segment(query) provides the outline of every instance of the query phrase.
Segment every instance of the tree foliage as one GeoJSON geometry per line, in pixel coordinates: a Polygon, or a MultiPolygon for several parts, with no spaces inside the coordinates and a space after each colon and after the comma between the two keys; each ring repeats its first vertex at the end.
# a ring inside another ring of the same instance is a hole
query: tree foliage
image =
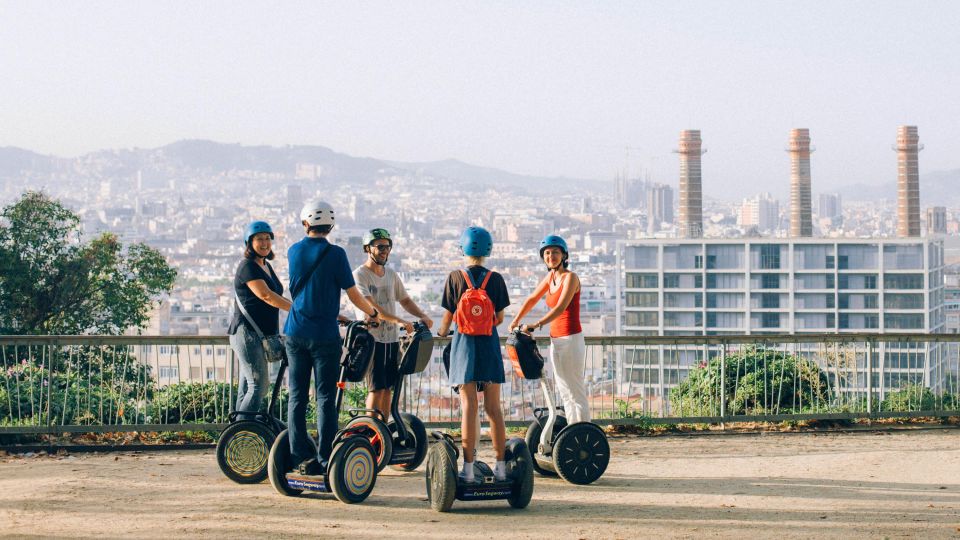
{"type": "Polygon", "coordinates": [[[170,291],[176,279],[176,272],[158,251],[142,243],[135,243],[125,248],[114,234],[104,233],[88,242],[82,242],[79,216],[43,193],[27,191],[19,200],[3,209],[0,222],[0,334],[44,334],[57,335],[90,333],[116,335],[132,327],[142,328],[148,320],[151,304],[159,294],[170,291]]]}
{"type": "Polygon", "coordinates": [[[726,356],[722,365],[719,357],[712,358],[705,365],[691,370],[689,376],[671,391],[670,396],[673,413],[678,415],[711,416],[720,414],[721,393],[725,393],[727,415],[759,414],[777,414],[807,411],[830,404],[830,392],[826,375],[814,361],[777,350],[749,347],[726,356]]]}

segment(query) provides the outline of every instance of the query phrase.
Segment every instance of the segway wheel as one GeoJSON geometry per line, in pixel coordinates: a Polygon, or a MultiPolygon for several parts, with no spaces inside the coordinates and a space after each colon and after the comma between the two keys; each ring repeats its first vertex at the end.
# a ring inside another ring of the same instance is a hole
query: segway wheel
{"type": "Polygon", "coordinates": [[[451,452],[444,447],[448,444],[444,442],[439,442],[430,446],[427,452],[426,481],[427,496],[432,509],[439,512],[446,512],[451,509],[455,499],[457,487],[456,464],[451,452]]]}
{"type": "Polygon", "coordinates": [[[514,488],[511,495],[507,500],[511,507],[519,509],[526,508],[531,501],[534,489],[534,478],[533,459],[524,440],[517,438],[511,438],[506,445],[506,459],[513,462],[513,470],[514,488]]]}
{"type": "Polygon", "coordinates": [[[351,436],[338,443],[334,448],[332,452],[328,470],[331,489],[337,499],[346,504],[352,504],[364,501],[374,489],[377,475],[377,466],[373,450],[369,442],[365,437],[357,436],[351,436]]]}
{"type": "Polygon", "coordinates": [[[229,425],[221,434],[218,441],[216,454],[218,464],[222,472],[231,480],[240,484],[259,483],[268,477],[268,459],[276,434],[270,427],[260,422],[252,421],[241,421],[229,425]]]}
{"type": "MultiPolygon", "coordinates": [[[[543,425],[548,420],[544,417],[532,422],[528,428],[525,437],[525,441],[528,447],[529,452],[533,455],[538,452],[543,425]]],[[[541,467],[534,458],[531,463],[535,471],[543,476],[554,477],[558,475],[555,471],[541,467]]],[[[557,440],[557,435],[566,425],[566,418],[562,416],[558,416],[555,421],[553,432],[554,433],[553,442],[557,440]]]]}
{"type": "MultiPolygon", "coordinates": [[[[291,496],[295,496],[301,494],[303,490],[293,488],[289,485],[286,478],[286,474],[292,470],[294,466],[293,460],[290,451],[290,446],[288,430],[283,430],[277,436],[270,451],[267,468],[270,482],[276,491],[284,495],[291,496]]],[[[312,439],[308,439],[312,448],[314,453],[316,452],[315,444],[312,439]]]]}
{"type": "Polygon", "coordinates": [[[567,427],[559,436],[554,447],[554,464],[561,478],[571,483],[583,485],[592,483],[601,477],[609,464],[610,452],[609,444],[605,434],[600,427],[589,422],[578,422],[567,427]]]}
{"type": "Polygon", "coordinates": [[[408,435],[413,440],[411,441],[415,446],[415,453],[413,457],[409,462],[397,464],[393,468],[397,470],[408,471],[414,471],[421,465],[426,457],[428,444],[427,435],[425,427],[421,420],[415,415],[408,413],[401,413],[401,418],[405,425],[408,435]]]}
{"type": "Polygon", "coordinates": [[[382,471],[390,461],[393,449],[393,445],[392,436],[389,429],[385,423],[378,419],[370,416],[357,416],[347,423],[343,431],[348,437],[351,432],[355,432],[359,435],[365,437],[369,442],[376,460],[377,472],[382,471]]]}

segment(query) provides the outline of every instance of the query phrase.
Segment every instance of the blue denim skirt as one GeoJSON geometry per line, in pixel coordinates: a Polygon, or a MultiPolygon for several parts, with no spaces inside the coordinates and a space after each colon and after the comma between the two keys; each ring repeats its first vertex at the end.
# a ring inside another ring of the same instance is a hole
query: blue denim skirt
{"type": "Polygon", "coordinates": [[[502,354],[499,337],[495,326],[491,336],[476,336],[464,335],[458,332],[453,335],[451,346],[449,379],[451,384],[460,385],[471,382],[503,383],[505,379],[502,354]]]}

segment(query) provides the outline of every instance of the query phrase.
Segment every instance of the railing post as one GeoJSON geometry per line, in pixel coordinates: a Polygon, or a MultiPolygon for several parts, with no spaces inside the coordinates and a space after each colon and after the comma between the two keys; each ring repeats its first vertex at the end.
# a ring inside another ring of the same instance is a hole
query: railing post
{"type": "MultiPolygon", "coordinates": [[[[723,343],[721,351],[720,368],[720,414],[721,418],[726,418],[726,402],[725,379],[725,360],[727,353],[727,344],[723,343]]],[[[723,422],[721,422],[721,428],[723,428],[723,422]]]]}
{"type": "Polygon", "coordinates": [[[867,341],[867,357],[866,361],[867,373],[867,379],[866,383],[867,391],[867,413],[872,415],[874,411],[873,404],[873,373],[874,369],[873,362],[873,341],[867,341]]]}

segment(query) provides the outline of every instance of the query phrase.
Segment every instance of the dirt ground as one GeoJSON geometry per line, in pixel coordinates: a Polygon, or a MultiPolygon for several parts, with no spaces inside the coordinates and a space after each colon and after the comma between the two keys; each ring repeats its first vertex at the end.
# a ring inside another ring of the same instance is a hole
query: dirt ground
{"type": "MultiPolygon", "coordinates": [[[[370,499],[360,505],[343,505],[327,494],[292,498],[280,496],[266,483],[250,486],[235,485],[218,471],[213,451],[132,452],[25,457],[10,455],[0,457],[0,537],[130,537],[137,538],[224,537],[515,538],[788,537],[960,537],[960,429],[888,433],[727,435],[642,437],[620,436],[611,439],[613,458],[603,479],[590,486],[572,486],[560,480],[537,477],[534,498],[527,510],[511,510],[505,501],[455,504],[451,514],[434,513],[426,503],[423,473],[383,472],[370,499]]],[[[489,459],[490,447],[483,447],[479,458],[489,459]]]]}

